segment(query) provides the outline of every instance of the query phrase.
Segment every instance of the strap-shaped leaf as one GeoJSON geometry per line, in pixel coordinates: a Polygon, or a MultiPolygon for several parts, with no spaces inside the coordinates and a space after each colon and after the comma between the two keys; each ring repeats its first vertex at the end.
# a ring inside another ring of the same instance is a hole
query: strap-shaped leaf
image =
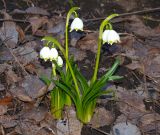
{"type": "Polygon", "coordinates": [[[108,79],[108,81],[118,80],[124,78],[121,76],[110,76],[108,79]]]}
{"type": "Polygon", "coordinates": [[[95,94],[88,99],[83,99],[86,101],[83,101],[84,108],[85,107],[90,106],[88,105],[102,95],[105,94],[113,93],[113,90],[107,89],[109,90],[103,91],[101,90],[96,92],[95,94]]]}
{"type": "Polygon", "coordinates": [[[51,111],[56,119],[60,119],[62,114],[62,110],[64,106],[64,99],[63,101],[64,98],[60,96],[63,96],[63,91],[57,87],[55,88],[51,91],[51,111]]]}
{"type": "Polygon", "coordinates": [[[95,98],[93,97],[97,97],[101,95],[102,91],[102,89],[96,88],[97,89],[92,89],[90,93],[84,98],[83,99],[83,104],[87,104],[87,102],[93,99],[95,98]]]}
{"type": "Polygon", "coordinates": [[[98,80],[97,87],[100,87],[104,85],[109,79],[109,77],[111,77],[113,75],[117,68],[120,62],[119,58],[118,60],[117,58],[115,62],[109,71],[98,80]]]}
{"type": "Polygon", "coordinates": [[[85,96],[83,99],[83,104],[84,104],[91,98],[99,93],[103,92],[102,91],[102,87],[96,87],[96,85],[94,85],[85,96]]]}
{"type": "Polygon", "coordinates": [[[70,86],[69,86],[63,82],[59,81],[58,83],[58,81],[54,81],[55,85],[65,91],[71,98],[75,104],[76,105],[77,105],[79,101],[79,104],[81,100],[77,94],[74,87],[70,86]]]}
{"type": "Polygon", "coordinates": [[[76,66],[75,70],[76,78],[78,79],[79,83],[80,88],[81,87],[80,91],[81,89],[81,94],[83,94],[87,91],[88,87],[89,87],[88,82],[86,79],[81,73],[76,66]]]}
{"type": "Polygon", "coordinates": [[[82,97],[82,101],[88,97],[93,90],[94,89],[96,88],[97,79],[92,85],[91,83],[87,90],[83,93],[82,97]]]}

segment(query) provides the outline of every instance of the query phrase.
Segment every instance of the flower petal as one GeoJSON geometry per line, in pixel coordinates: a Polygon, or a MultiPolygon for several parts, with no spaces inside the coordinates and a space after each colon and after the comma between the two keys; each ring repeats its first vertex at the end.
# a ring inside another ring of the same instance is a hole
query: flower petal
{"type": "Polygon", "coordinates": [[[71,24],[70,29],[70,31],[77,30],[75,31],[79,30],[83,31],[83,21],[79,18],[75,18],[71,24]]]}
{"type": "Polygon", "coordinates": [[[61,57],[59,56],[58,55],[57,61],[57,65],[60,67],[64,66],[63,65],[63,61],[61,57]]]}
{"type": "Polygon", "coordinates": [[[50,51],[49,47],[43,47],[40,52],[40,58],[44,59],[46,61],[49,59],[50,55],[50,51]]]}
{"type": "Polygon", "coordinates": [[[58,56],[58,52],[56,48],[52,48],[50,51],[49,58],[50,56],[50,61],[55,60],[56,60],[58,56]]]}
{"type": "Polygon", "coordinates": [[[120,42],[120,38],[118,33],[114,30],[105,30],[102,35],[103,44],[104,43],[105,43],[108,42],[106,43],[113,45],[111,44],[116,43],[120,42]]]}

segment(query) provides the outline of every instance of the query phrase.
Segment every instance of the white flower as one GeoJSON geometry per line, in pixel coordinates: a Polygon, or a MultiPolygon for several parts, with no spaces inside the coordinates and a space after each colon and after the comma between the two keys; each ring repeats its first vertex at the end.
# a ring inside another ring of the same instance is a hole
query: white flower
{"type": "Polygon", "coordinates": [[[63,61],[61,57],[59,56],[58,55],[57,61],[57,65],[60,67],[64,66],[63,65],[63,61]]]}
{"type": "Polygon", "coordinates": [[[49,53],[49,55],[50,61],[55,60],[58,58],[58,52],[56,48],[52,48],[49,53]]]}
{"type": "Polygon", "coordinates": [[[70,29],[71,27],[70,31],[77,30],[75,31],[79,30],[83,31],[83,21],[79,18],[75,18],[71,24],[71,25],[70,29]]]}
{"type": "Polygon", "coordinates": [[[120,38],[118,33],[114,30],[105,30],[102,35],[103,44],[104,43],[105,43],[108,42],[106,43],[113,45],[111,44],[116,43],[120,42],[120,38]]]}
{"type": "Polygon", "coordinates": [[[40,58],[44,59],[46,62],[50,57],[50,48],[48,47],[43,47],[40,52],[40,58]]]}

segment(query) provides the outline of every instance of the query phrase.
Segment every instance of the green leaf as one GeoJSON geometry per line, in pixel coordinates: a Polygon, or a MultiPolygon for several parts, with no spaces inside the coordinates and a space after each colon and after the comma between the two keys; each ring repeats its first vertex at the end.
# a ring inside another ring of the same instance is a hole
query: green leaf
{"type": "Polygon", "coordinates": [[[64,91],[62,91],[57,87],[55,88],[51,91],[51,112],[54,117],[54,118],[59,119],[61,119],[62,115],[62,111],[64,106],[64,102],[63,97],[60,96],[63,96],[62,92],[64,91]]]}
{"type": "Polygon", "coordinates": [[[97,85],[99,85],[99,88],[101,85],[105,85],[103,84],[109,80],[109,76],[110,77],[113,75],[117,68],[120,62],[119,58],[118,60],[117,58],[110,70],[104,75],[100,78],[97,85]]]}
{"type": "Polygon", "coordinates": [[[75,104],[76,102],[77,98],[76,100],[77,96],[75,91],[74,93],[75,90],[72,88],[70,87],[72,86],[66,86],[68,85],[63,82],[54,81],[55,85],[66,92],[71,98],[74,102],[75,104]]]}
{"type": "Polygon", "coordinates": [[[80,88],[81,87],[80,91],[81,89],[81,94],[83,94],[87,91],[88,87],[89,87],[88,82],[86,79],[81,73],[76,66],[75,70],[76,78],[78,79],[79,83],[80,88]]]}
{"type": "Polygon", "coordinates": [[[88,104],[84,106],[83,104],[83,111],[82,109],[83,112],[80,120],[84,123],[86,123],[90,122],[91,119],[93,115],[96,105],[96,100],[91,100],[93,101],[88,104]]]}
{"type": "Polygon", "coordinates": [[[122,79],[124,77],[120,76],[110,76],[108,80],[110,81],[122,79]]]}

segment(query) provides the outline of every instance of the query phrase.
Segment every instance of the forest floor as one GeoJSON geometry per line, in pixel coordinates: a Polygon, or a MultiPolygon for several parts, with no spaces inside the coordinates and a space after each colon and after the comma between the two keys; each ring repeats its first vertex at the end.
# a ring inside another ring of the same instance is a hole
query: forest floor
{"type": "MultiPolygon", "coordinates": [[[[112,20],[113,28],[120,34],[121,42],[111,46],[107,44],[103,45],[101,53],[100,65],[98,75],[99,77],[105,73],[111,66],[117,56],[121,56],[121,64],[115,74],[123,76],[123,79],[110,82],[108,87],[112,88],[115,92],[116,98],[114,99],[106,95],[99,97],[95,113],[90,123],[83,126],[81,135],[96,135],[111,134],[113,127],[119,123],[129,123],[141,132],[142,135],[160,135],[160,1],[150,0],[121,0],[113,1],[107,0],[102,1],[96,0],[76,1],[73,3],[68,1],[56,0],[51,1],[47,0],[15,0],[6,1],[2,0],[0,2],[0,135],[55,135],[57,130],[64,130],[56,128],[56,122],[52,116],[50,110],[50,91],[44,83],[39,79],[43,75],[51,76],[51,62],[45,62],[39,58],[39,52],[43,46],[42,37],[49,35],[55,37],[64,45],[65,21],[67,12],[72,4],[81,7],[79,14],[84,23],[84,32],[71,32],[69,43],[70,55],[73,55],[75,60],[81,71],[87,79],[91,79],[95,63],[95,56],[97,49],[97,43],[99,26],[103,19],[113,13],[118,13],[120,16],[112,20]]],[[[67,117],[61,122],[65,125],[67,117]]],[[[61,134],[69,134],[62,131],[61,134]]],[[[113,135],[122,135],[116,133],[113,135]]]]}

